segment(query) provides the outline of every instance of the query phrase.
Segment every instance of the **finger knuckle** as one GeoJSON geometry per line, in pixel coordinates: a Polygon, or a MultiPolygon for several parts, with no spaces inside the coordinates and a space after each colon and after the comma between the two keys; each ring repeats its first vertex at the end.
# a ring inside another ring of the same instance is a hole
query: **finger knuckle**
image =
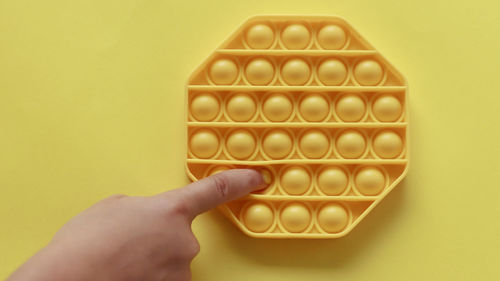
{"type": "Polygon", "coordinates": [[[126,195],[122,194],[114,194],[105,198],[98,202],[101,203],[107,203],[111,202],[127,197],[126,195]]]}
{"type": "Polygon", "coordinates": [[[200,245],[196,238],[195,239],[194,236],[190,239],[190,241],[186,243],[186,248],[185,250],[186,258],[191,259],[192,259],[197,256],[200,251],[200,245]]]}
{"type": "Polygon", "coordinates": [[[128,196],[124,194],[120,194],[120,193],[118,194],[114,194],[109,197],[109,198],[114,199],[120,199],[128,196]]]}
{"type": "Polygon", "coordinates": [[[175,201],[170,203],[170,208],[173,213],[181,216],[185,216],[189,214],[190,213],[190,209],[189,205],[186,201],[182,200],[175,200],[175,201]]]}
{"type": "Polygon", "coordinates": [[[230,190],[230,184],[228,178],[223,175],[219,174],[218,174],[211,177],[213,182],[213,184],[217,193],[218,194],[223,198],[227,198],[230,190]]]}

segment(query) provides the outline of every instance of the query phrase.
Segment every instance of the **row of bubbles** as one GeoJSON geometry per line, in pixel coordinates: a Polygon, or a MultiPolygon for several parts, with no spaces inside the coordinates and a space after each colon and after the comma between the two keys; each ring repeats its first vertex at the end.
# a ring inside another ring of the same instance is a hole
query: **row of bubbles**
{"type": "Polygon", "coordinates": [[[279,27],[270,25],[265,23],[259,23],[251,26],[246,30],[244,38],[244,46],[250,49],[270,49],[274,48],[295,50],[316,48],[328,50],[336,50],[345,49],[349,42],[349,35],[344,28],[336,24],[327,24],[316,28],[307,24],[299,23],[293,23],[279,27]]]}
{"type": "Polygon", "coordinates": [[[332,131],[327,131],[320,129],[308,129],[301,131],[294,131],[290,129],[278,129],[256,130],[248,128],[242,129],[232,129],[224,131],[204,128],[193,131],[189,138],[189,152],[192,158],[211,159],[225,159],[220,156],[221,152],[227,159],[240,160],[257,160],[260,155],[266,160],[289,159],[326,159],[335,158],[352,159],[371,158],[392,159],[400,157],[404,151],[404,142],[401,134],[393,130],[385,129],[368,133],[352,129],[332,131]]]}
{"type": "Polygon", "coordinates": [[[298,233],[308,232],[314,227],[323,233],[341,233],[352,221],[352,215],[351,211],[347,205],[340,203],[314,204],[310,204],[298,202],[293,202],[277,206],[263,202],[253,202],[251,201],[244,206],[242,210],[240,219],[250,231],[260,233],[265,233],[277,227],[281,232],[298,233]]]}
{"type": "MultiPolygon", "coordinates": [[[[343,196],[347,195],[354,196],[377,196],[390,185],[390,174],[382,165],[360,166],[352,170],[342,166],[330,164],[316,165],[311,167],[298,164],[287,164],[275,170],[274,169],[260,168],[262,174],[268,184],[266,188],[254,193],[261,194],[304,196],[343,196]]],[[[207,176],[213,175],[231,168],[230,166],[218,165],[208,170],[207,176]]]]}
{"type": "Polygon", "coordinates": [[[402,103],[395,95],[386,94],[376,95],[345,94],[331,95],[316,93],[288,94],[284,93],[260,94],[236,93],[222,97],[209,93],[201,93],[194,96],[189,103],[189,112],[192,120],[204,122],[223,120],[238,122],[254,122],[260,120],[267,122],[292,122],[296,120],[300,122],[363,122],[369,119],[380,122],[394,122],[400,120],[403,114],[402,103]]]}
{"type": "Polygon", "coordinates": [[[260,56],[249,58],[238,57],[232,58],[221,58],[216,60],[210,65],[207,75],[209,82],[215,85],[233,85],[241,81],[247,85],[261,86],[278,84],[293,86],[313,85],[336,86],[351,84],[365,86],[375,86],[383,84],[386,79],[386,72],[379,62],[370,58],[360,59],[339,58],[295,57],[289,58],[260,56]]]}

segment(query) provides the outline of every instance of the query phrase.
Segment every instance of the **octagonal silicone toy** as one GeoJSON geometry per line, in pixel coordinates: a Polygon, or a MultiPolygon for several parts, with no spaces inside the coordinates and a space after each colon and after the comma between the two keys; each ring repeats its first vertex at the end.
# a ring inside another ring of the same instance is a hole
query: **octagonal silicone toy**
{"type": "Polygon", "coordinates": [[[407,84],[402,75],[344,20],[338,17],[308,16],[257,16],[249,19],[192,73],[187,86],[187,130],[188,136],[187,175],[194,181],[229,168],[255,168],[261,170],[270,185],[265,189],[220,207],[221,211],[239,228],[250,236],[272,238],[335,238],[347,234],[402,180],[408,169],[408,125],[407,84]]]}

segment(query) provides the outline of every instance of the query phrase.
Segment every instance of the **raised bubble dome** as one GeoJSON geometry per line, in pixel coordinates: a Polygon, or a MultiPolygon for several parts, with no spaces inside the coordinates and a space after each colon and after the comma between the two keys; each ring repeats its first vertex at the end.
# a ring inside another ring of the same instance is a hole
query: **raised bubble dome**
{"type": "Polygon", "coordinates": [[[288,231],[297,233],[303,231],[310,225],[311,221],[311,215],[308,209],[304,204],[298,203],[293,203],[284,207],[282,211],[280,216],[281,222],[284,228],[288,231]]]}
{"type": "Polygon", "coordinates": [[[297,86],[298,85],[304,85],[309,80],[311,71],[309,65],[304,61],[300,59],[291,59],[284,64],[281,71],[282,79],[289,85],[297,86]]]}
{"type": "Polygon", "coordinates": [[[233,84],[236,80],[238,76],[238,68],[234,61],[227,59],[221,59],[216,61],[211,65],[210,70],[210,77],[214,84],[226,85],[233,84]]]}
{"type": "Polygon", "coordinates": [[[351,159],[360,157],[364,152],[366,148],[366,142],[364,137],[359,132],[351,130],[344,132],[338,136],[336,143],[336,147],[338,152],[342,157],[351,159]]]}
{"type": "Polygon", "coordinates": [[[299,145],[301,152],[308,158],[320,158],[326,155],[329,149],[330,145],[328,137],[322,132],[317,130],[310,130],[303,135],[300,140],[299,145]]]}
{"type": "Polygon", "coordinates": [[[213,175],[217,174],[221,172],[229,170],[230,168],[226,166],[217,166],[213,168],[212,168],[209,173],[208,175],[210,176],[213,175]]]}
{"type": "Polygon", "coordinates": [[[226,148],[230,155],[237,159],[245,159],[250,157],[254,152],[256,148],[256,142],[254,136],[249,132],[243,129],[241,129],[233,132],[227,137],[226,148]]]}
{"type": "Polygon", "coordinates": [[[190,107],[191,114],[194,118],[199,121],[210,121],[216,118],[219,113],[220,109],[219,101],[217,99],[214,95],[206,93],[197,95],[191,102],[190,107]]]}
{"type": "Polygon", "coordinates": [[[291,167],[284,171],[281,177],[280,183],[282,188],[284,189],[286,193],[293,195],[300,195],[305,193],[309,188],[311,184],[311,179],[310,175],[305,168],[300,167],[296,166],[297,167],[291,167]]]}
{"type": "Polygon", "coordinates": [[[299,108],[300,114],[305,120],[314,122],[321,121],[328,117],[330,110],[328,101],[321,95],[314,94],[305,97],[300,103],[299,108]]]}
{"type": "Polygon", "coordinates": [[[247,121],[251,119],[255,115],[256,111],[256,106],[255,102],[251,96],[247,94],[236,94],[229,99],[227,103],[226,110],[227,113],[230,118],[235,121],[247,121]]]}
{"type": "Polygon", "coordinates": [[[253,85],[266,85],[270,83],[273,79],[274,75],[274,68],[271,62],[266,59],[258,58],[253,60],[248,63],[245,69],[245,75],[247,80],[253,85]]]}
{"type": "Polygon", "coordinates": [[[292,140],[290,136],[286,131],[282,130],[272,130],[264,137],[263,144],[263,149],[266,154],[270,157],[274,159],[281,159],[286,157],[292,150],[293,144],[292,140]]]}
{"type": "Polygon", "coordinates": [[[377,155],[383,158],[394,158],[398,156],[402,152],[403,146],[403,142],[401,138],[397,133],[390,131],[386,130],[381,132],[375,136],[373,143],[373,148],[377,155]]]}
{"type": "Polygon", "coordinates": [[[304,25],[300,24],[291,24],[285,28],[282,32],[282,41],[285,47],[289,49],[302,49],[306,48],[309,44],[311,40],[311,35],[309,30],[304,25]]]}
{"type": "Polygon", "coordinates": [[[376,85],[380,83],[383,77],[383,70],[379,63],[373,60],[364,60],[359,63],[355,66],[354,73],[355,78],[358,83],[364,86],[371,86],[376,85]]]}
{"type": "Polygon", "coordinates": [[[267,204],[259,203],[254,203],[246,208],[243,217],[244,224],[253,232],[263,232],[267,230],[272,226],[274,219],[274,215],[273,211],[267,204]]]}
{"type": "Polygon", "coordinates": [[[402,113],[402,105],[398,99],[393,96],[387,95],[383,95],[385,96],[378,97],[373,104],[373,108],[372,111],[376,119],[383,122],[393,122],[399,119],[402,113]]]}
{"type": "Polygon", "coordinates": [[[337,233],[342,231],[347,225],[349,221],[349,215],[345,208],[339,204],[335,203],[329,203],[321,208],[318,214],[318,223],[321,228],[325,231],[329,233],[337,233]]]}
{"type": "Polygon", "coordinates": [[[317,38],[319,44],[322,48],[331,50],[340,49],[346,44],[347,37],[345,32],[339,25],[329,24],[331,25],[326,25],[320,29],[318,33],[317,38]]]}
{"type": "MultiPolygon", "coordinates": [[[[260,173],[264,182],[259,189],[217,208],[227,219],[249,236],[260,238],[334,238],[346,235],[364,219],[372,219],[367,215],[406,175],[409,160],[408,135],[408,91],[405,78],[344,19],[332,16],[258,16],[248,19],[193,71],[186,86],[187,131],[185,136],[187,144],[186,171],[191,180],[196,181],[229,169],[252,169],[260,173]]],[[[199,46],[208,45],[200,40],[199,46]]]]}
{"type": "Polygon", "coordinates": [[[355,122],[360,120],[365,115],[366,109],[365,103],[362,98],[356,95],[350,94],[342,96],[337,102],[336,105],[336,112],[338,116],[342,121],[349,122],[355,122]]]}
{"type": "Polygon", "coordinates": [[[338,195],[343,193],[347,188],[349,179],[345,171],[337,167],[328,167],[319,173],[317,181],[320,190],[327,195],[338,195]]]}
{"type": "Polygon", "coordinates": [[[271,47],[274,41],[275,34],[272,28],[267,25],[263,24],[257,24],[248,29],[246,36],[246,41],[249,47],[255,49],[267,49],[271,47]]]}
{"type": "Polygon", "coordinates": [[[263,105],[263,113],[265,117],[271,121],[277,122],[281,122],[287,120],[291,115],[293,111],[293,105],[289,98],[282,94],[274,94],[266,99],[263,105]]]}
{"type": "Polygon", "coordinates": [[[358,191],[364,195],[371,196],[377,195],[384,189],[385,185],[385,178],[383,173],[378,168],[372,167],[367,167],[360,170],[355,176],[355,186],[358,191]]]}
{"type": "Polygon", "coordinates": [[[208,158],[213,156],[217,153],[219,146],[219,139],[213,131],[209,130],[199,130],[192,135],[190,139],[189,148],[194,155],[201,158],[208,158]]]}
{"type": "Polygon", "coordinates": [[[346,80],[347,74],[347,69],[343,62],[337,59],[328,59],[320,64],[317,71],[319,80],[325,85],[330,86],[334,86],[342,84],[346,80]]]}

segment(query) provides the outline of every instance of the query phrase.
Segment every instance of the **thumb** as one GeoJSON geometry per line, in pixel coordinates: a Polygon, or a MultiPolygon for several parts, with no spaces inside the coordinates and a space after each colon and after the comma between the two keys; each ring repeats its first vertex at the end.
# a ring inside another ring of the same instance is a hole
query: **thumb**
{"type": "Polygon", "coordinates": [[[255,170],[247,169],[235,169],[224,171],[192,183],[184,187],[172,191],[186,205],[192,218],[200,214],[216,207],[224,203],[237,199],[246,195],[251,192],[262,188],[265,183],[261,173],[255,170]]]}

